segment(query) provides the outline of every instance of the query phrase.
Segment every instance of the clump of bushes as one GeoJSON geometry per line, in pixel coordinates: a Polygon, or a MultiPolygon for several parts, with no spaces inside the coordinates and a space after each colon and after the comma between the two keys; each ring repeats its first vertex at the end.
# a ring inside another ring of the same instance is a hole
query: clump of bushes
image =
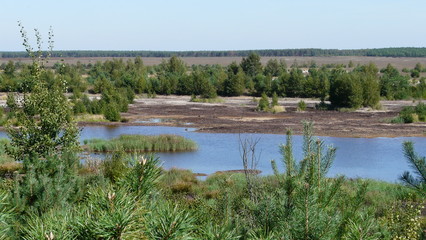
{"type": "Polygon", "coordinates": [[[411,123],[420,121],[425,123],[426,119],[426,104],[422,103],[418,103],[416,106],[412,106],[404,107],[399,114],[399,116],[391,120],[392,123],[411,123]]]}
{"type": "Polygon", "coordinates": [[[166,134],[157,136],[139,135],[121,135],[120,137],[109,140],[97,139],[92,139],[84,141],[85,146],[88,151],[97,152],[114,152],[118,151],[133,152],[163,152],[188,151],[192,151],[197,149],[197,144],[193,141],[180,136],[174,135],[169,135],[166,134]]]}
{"type": "Polygon", "coordinates": [[[271,103],[270,104],[268,96],[264,93],[262,93],[261,98],[258,102],[258,105],[256,109],[258,111],[270,112],[275,113],[284,112],[285,110],[286,109],[282,106],[279,106],[278,103],[278,97],[276,93],[273,94],[271,103]]]}

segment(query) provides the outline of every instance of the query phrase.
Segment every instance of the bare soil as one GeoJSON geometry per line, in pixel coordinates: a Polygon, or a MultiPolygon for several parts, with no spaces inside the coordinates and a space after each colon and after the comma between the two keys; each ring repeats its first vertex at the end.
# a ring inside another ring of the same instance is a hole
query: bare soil
{"type": "Polygon", "coordinates": [[[313,99],[302,99],[308,104],[308,109],[302,112],[297,110],[297,104],[301,99],[280,99],[279,104],[285,107],[286,111],[277,114],[255,111],[257,104],[252,97],[234,97],[224,98],[222,103],[198,103],[190,102],[190,96],[158,96],[154,98],[138,98],[129,107],[129,112],[121,115],[129,122],[119,123],[80,123],[84,125],[137,125],[160,126],[176,126],[190,128],[196,128],[201,132],[224,133],[259,133],[282,134],[286,133],[287,129],[292,129],[295,134],[301,134],[302,126],[301,121],[313,121],[316,135],[342,137],[375,137],[426,136],[426,123],[398,124],[389,123],[389,120],[397,116],[402,107],[417,104],[412,101],[382,101],[383,110],[362,109],[350,112],[330,111],[315,110],[314,105],[320,101],[313,99]]]}

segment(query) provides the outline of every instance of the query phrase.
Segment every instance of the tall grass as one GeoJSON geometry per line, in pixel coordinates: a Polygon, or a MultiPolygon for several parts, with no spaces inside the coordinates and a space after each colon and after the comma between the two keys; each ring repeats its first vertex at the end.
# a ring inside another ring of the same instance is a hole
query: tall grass
{"type": "Polygon", "coordinates": [[[173,135],[169,135],[164,135],[153,136],[143,135],[121,135],[120,137],[109,140],[96,139],[86,140],[84,142],[85,146],[88,151],[95,152],[113,152],[117,151],[134,152],[164,152],[187,151],[193,151],[197,149],[197,144],[193,141],[185,138],[181,136],[173,135]]]}

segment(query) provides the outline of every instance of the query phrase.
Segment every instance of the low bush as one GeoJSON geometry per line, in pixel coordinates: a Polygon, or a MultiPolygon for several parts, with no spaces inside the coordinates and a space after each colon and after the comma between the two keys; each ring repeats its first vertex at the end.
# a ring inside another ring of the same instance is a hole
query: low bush
{"type": "Polygon", "coordinates": [[[284,107],[282,106],[274,106],[269,110],[273,113],[277,113],[284,112],[286,111],[284,107]]]}
{"type": "Polygon", "coordinates": [[[426,104],[422,103],[419,103],[415,106],[411,106],[405,107],[400,111],[399,116],[391,120],[392,123],[411,123],[420,121],[425,123],[426,119],[426,104]]]}
{"type": "Polygon", "coordinates": [[[198,98],[194,95],[192,96],[191,97],[190,102],[207,103],[223,103],[224,101],[223,99],[215,97],[216,98],[202,98],[204,97],[198,98]]]}
{"type": "Polygon", "coordinates": [[[305,111],[307,107],[307,104],[302,100],[301,99],[298,103],[298,108],[297,106],[298,111],[305,111]]]}

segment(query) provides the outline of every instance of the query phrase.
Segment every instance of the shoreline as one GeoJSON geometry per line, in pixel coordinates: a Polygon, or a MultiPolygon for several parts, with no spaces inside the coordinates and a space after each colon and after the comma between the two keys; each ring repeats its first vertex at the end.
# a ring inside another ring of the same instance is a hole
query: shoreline
{"type": "MultiPolygon", "coordinates": [[[[160,95],[155,98],[145,98],[141,96],[136,97],[133,104],[130,103],[128,113],[120,113],[125,122],[106,122],[101,119],[94,121],[79,120],[77,125],[81,127],[88,126],[166,126],[172,127],[195,128],[197,132],[210,133],[244,133],[277,134],[285,135],[288,129],[292,129],[293,135],[302,135],[302,121],[310,121],[314,123],[315,136],[324,137],[359,138],[377,138],[384,137],[388,138],[405,137],[426,137],[426,122],[421,122],[406,124],[397,124],[389,123],[389,119],[396,117],[401,109],[406,106],[412,106],[418,103],[410,100],[402,101],[381,101],[382,110],[362,109],[354,111],[335,111],[331,110],[325,111],[315,110],[315,104],[319,103],[319,99],[279,98],[279,105],[285,108],[285,112],[273,113],[255,111],[257,104],[251,96],[230,97],[220,97],[221,101],[217,103],[208,103],[190,102],[190,96],[160,95]],[[302,99],[307,105],[307,111],[297,111],[297,105],[302,99]]],[[[6,127],[0,127],[4,131],[6,127]]]]}

